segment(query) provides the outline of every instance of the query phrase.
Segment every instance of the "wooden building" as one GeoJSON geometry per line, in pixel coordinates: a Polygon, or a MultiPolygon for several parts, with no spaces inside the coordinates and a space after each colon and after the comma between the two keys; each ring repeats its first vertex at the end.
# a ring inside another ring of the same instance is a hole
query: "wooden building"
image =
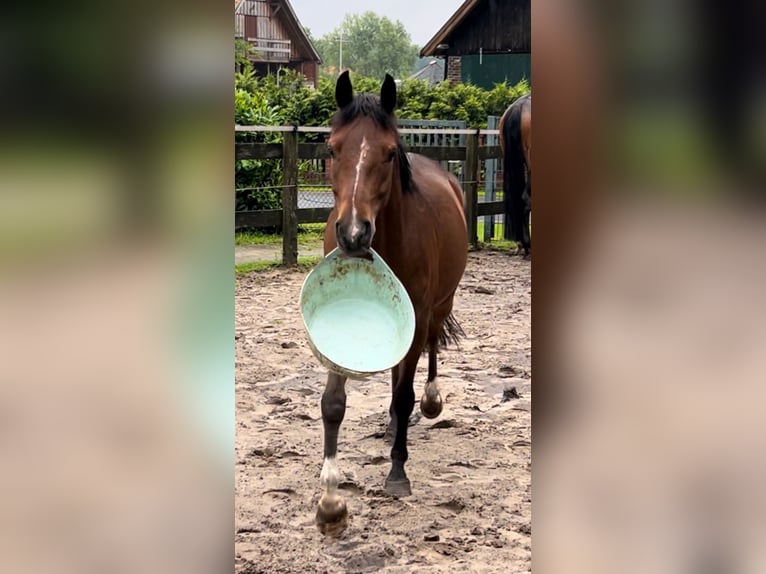
{"type": "Polygon", "coordinates": [[[299,71],[305,76],[307,83],[315,87],[318,76],[318,68],[321,63],[321,58],[305,32],[292,7],[289,0],[235,0],[235,37],[245,40],[256,50],[250,57],[257,75],[277,74],[280,69],[287,68],[299,71]]]}
{"type": "Polygon", "coordinates": [[[419,53],[421,57],[446,57],[445,78],[455,82],[469,82],[489,89],[496,83],[506,81],[512,85],[525,78],[531,82],[531,0],[466,0],[419,53]]]}

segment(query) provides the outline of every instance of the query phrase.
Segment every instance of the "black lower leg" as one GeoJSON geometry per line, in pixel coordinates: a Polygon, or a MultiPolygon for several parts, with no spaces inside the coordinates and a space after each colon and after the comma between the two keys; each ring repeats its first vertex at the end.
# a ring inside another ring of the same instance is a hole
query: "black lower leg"
{"type": "Polygon", "coordinates": [[[405,472],[404,466],[408,458],[407,443],[407,435],[409,419],[415,403],[415,397],[413,383],[418,361],[426,343],[425,333],[416,331],[413,343],[408,354],[399,366],[399,377],[393,395],[393,406],[396,419],[396,434],[391,452],[391,468],[385,483],[385,489],[388,494],[394,496],[407,496],[411,494],[410,485],[405,472]]]}
{"type": "Polygon", "coordinates": [[[433,342],[429,343],[428,362],[428,373],[427,382],[431,382],[436,379],[437,373],[437,350],[438,352],[437,342],[433,342]]]}
{"type": "Polygon", "coordinates": [[[394,408],[396,416],[396,434],[393,446],[391,452],[392,467],[386,482],[394,482],[407,481],[407,477],[404,469],[404,465],[408,459],[407,442],[408,421],[413,410],[415,399],[412,377],[407,380],[401,380],[397,388],[394,398],[394,408]]]}
{"type": "Polygon", "coordinates": [[[529,255],[531,248],[530,218],[531,210],[531,188],[529,182],[523,196],[523,202],[524,208],[523,213],[522,238],[522,242],[526,255],[529,255]]]}
{"type": "Polygon", "coordinates": [[[391,371],[391,381],[392,397],[389,409],[389,420],[384,436],[386,441],[390,444],[392,444],[396,433],[396,415],[394,407],[394,395],[399,376],[399,365],[393,367],[391,371]]]}
{"type": "Polygon", "coordinates": [[[344,418],[346,405],[346,398],[345,387],[346,377],[341,376],[334,373],[329,373],[327,383],[321,401],[321,408],[324,430],[324,457],[335,457],[337,452],[337,445],[340,426],[344,418]]]}
{"type": "Polygon", "coordinates": [[[399,365],[395,365],[391,370],[391,393],[392,399],[389,408],[389,414],[392,419],[396,418],[395,417],[394,404],[394,395],[396,387],[398,382],[399,376],[399,365]]]}
{"type": "Polygon", "coordinates": [[[442,401],[435,382],[437,374],[437,359],[438,341],[434,340],[429,343],[429,350],[428,377],[420,403],[420,410],[424,417],[431,419],[437,417],[441,414],[442,408],[442,401]]]}

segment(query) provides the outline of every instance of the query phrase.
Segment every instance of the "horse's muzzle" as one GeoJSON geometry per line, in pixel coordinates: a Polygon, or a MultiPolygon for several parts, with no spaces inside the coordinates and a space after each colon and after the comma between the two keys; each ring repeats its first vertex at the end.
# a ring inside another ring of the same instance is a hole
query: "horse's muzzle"
{"type": "Polygon", "coordinates": [[[371,246],[373,231],[371,221],[355,221],[350,225],[346,225],[337,220],[336,225],[336,236],[337,242],[344,254],[354,257],[362,256],[368,253],[371,246]]]}

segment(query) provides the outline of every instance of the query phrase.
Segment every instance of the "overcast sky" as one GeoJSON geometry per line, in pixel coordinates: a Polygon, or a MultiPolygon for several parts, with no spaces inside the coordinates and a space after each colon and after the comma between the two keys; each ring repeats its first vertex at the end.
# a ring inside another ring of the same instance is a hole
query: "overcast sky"
{"type": "Polygon", "coordinates": [[[292,5],[301,23],[310,29],[313,36],[317,39],[331,31],[341,23],[346,14],[371,11],[395,21],[400,20],[410,34],[413,42],[422,48],[445,23],[463,2],[462,0],[334,0],[330,2],[314,0],[291,0],[292,5]]]}

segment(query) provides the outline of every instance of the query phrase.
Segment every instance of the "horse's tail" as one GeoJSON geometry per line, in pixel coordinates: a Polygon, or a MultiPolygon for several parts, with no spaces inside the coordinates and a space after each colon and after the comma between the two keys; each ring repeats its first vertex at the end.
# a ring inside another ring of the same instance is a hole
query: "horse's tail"
{"type": "Polygon", "coordinates": [[[465,336],[465,333],[457,321],[452,313],[451,313],[444,322],[442,329],[439,335],[439,346],[443,348],[451,343],[458,345],[461,338],[465,336]]]}
{"type": "Polygon", "coordinates": [[[503,188],[505,214],[505,238],[521,244],[523,236],[522,229],[524,222],[524,205],[523,196],[525,185],[525,163],[521,132],[522,105],[520,100],[517,100],[508,111],[502,126],[504,144],[503,188]]]}

